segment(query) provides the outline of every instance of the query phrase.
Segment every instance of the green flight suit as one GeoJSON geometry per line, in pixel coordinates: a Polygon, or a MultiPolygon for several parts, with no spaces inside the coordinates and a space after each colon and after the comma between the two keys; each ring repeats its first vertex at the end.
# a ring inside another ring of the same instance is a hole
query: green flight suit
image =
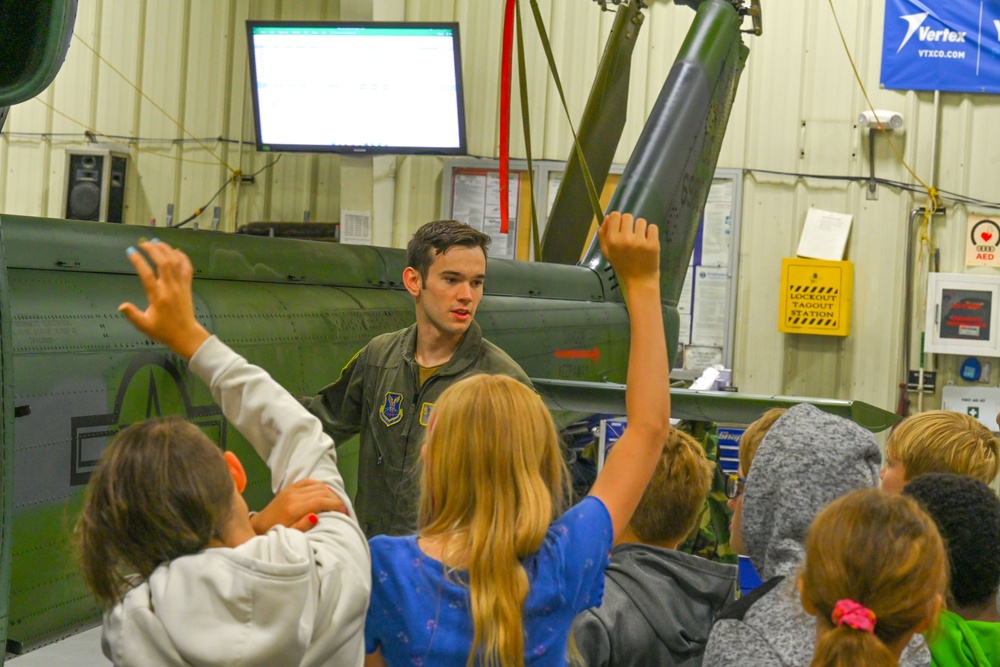
{"type": "Polygon", "coordinates": [[[416,509],[419,492],[417,481],[419,453],[430,410],[443,391],[460,379],[475,373],[506,374],[531,387],[530,381],[521,368],[503,351],[483,338],[481,328],[473,321],[451,359],[420,387],[415,357],[416,325],[376,337],[347,364],[337,381],[321,389],[307,406],[320,419],[326,431],[338,445],[360,432],[357,493],[354,502],[360,524],[369,538],[379,534],[398,535],[412,534],[416,527],[416,509]]]}

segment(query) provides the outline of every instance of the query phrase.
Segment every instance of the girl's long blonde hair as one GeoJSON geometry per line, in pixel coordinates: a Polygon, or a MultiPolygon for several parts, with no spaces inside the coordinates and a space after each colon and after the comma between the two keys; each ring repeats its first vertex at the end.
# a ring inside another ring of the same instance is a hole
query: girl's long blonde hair
{"type": "Polygon", "coordinates": [[[854,491],[830,504],[815,520],[810,529],[806,545],[806,559],[799,579],[803,600],[813,606],[820,616],[819,622],[832,627],[817,642],[811,667],[895,666],[898,660],[889,647],[898,643],[920,627],[933,624],[947,585],[947,560],[942,540],[934,523],[912,499],[902,496],[889,496],[876,489],[854,491]],[[835,607],[840,600],[853,600],[876,614],[874,632],[855,629],[846,625],[835,626],[832,619],[835,607]]]}
{"type": "Polygon", "coordinates": [[[520,560],[539,550],[551,522],[569,506],[571,495],[569,477],[551,416],[536,393],[511,378],[498,375],[474,375],[448,388],[436,403],[426,442],[428,448],[421,484],[419,536],[444,538],[443,561],[453,569],[467,569],[474,634],[468,666],[477,661],[485,665],[524,665],[523,605],[529,592],[529,580],[520,560]]]}

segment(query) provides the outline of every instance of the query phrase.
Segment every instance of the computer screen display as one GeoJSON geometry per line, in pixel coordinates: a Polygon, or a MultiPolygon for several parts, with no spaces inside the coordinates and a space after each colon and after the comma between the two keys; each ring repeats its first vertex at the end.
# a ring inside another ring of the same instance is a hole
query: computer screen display
{"type": "Polygon", "coordinates": [[[354,154],[465,154],[466,140],[458,25],[454,23],[433,23],[247,21],[247,27],[257,148],[262,151],[328,152],[354,154]]]}

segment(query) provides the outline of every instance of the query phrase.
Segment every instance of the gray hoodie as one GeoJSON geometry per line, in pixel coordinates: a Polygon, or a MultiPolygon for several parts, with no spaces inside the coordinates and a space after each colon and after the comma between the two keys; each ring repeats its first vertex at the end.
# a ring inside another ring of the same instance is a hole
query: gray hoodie
{"type": "MultiPolygon", "coordinates": [[[[703,660],[705,667],[743,665],[758,667],[788,667],[809,665],[813,655],[816,621],[802,609],[794,581],[805,555],[805,539],[811,522],[827,504],[853,490],[877,486],[881,456],[873,435],[853,422],[824,413],[810,404],[800,404],[788,410],[767,433],[751,465],[744,492],[742,516],[742,536],[747,552],[765,584],[757,591],[726,608],[712,630],[703,660]]],[[[930,655],[920,638],[915,652],[913,642],[900,663],[908,666],[929,665],[930,655]]]]}
{"type": "Polygon", "coordinates": [[[614,548],[606,574],[605,589],[602,604],[578,614],[572,632],[587,667],[670,666],[696,667],[701,664],[701,658],[714,618],[726,603],[733,600],[736,586],[736,567],[714,562],[692,555],[644,544],[624,544],[614,548]]]}

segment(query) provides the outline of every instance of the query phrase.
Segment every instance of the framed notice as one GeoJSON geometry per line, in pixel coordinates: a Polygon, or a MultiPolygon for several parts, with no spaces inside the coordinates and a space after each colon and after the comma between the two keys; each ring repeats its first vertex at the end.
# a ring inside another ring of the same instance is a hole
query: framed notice
{"type": "Polygon", "coordinates": [[[442,217],[461,221],[489,235],[492,240],[489,251],[490,257],[517,259],[518,232],[524,212],[530,217],[530,193],[526,161],[510,161],[507,201],[501,202],[499,161],[493,160],[480,160],[472,158],[458,158],[448,162],[443,176],[442,217]],[[509,217],[509,230],[501,230],[501,208],[507,206],[509,217]]]}
{"type": "MultiPolygon", "coordinates": [[[[678,366],[670,372],[673,379],[693,380],[700,376],[707,366],[718,364],[731,369],[733,362],[733,342],[735,338],[735,306],[739,251],[739,225],[742,202],[742,170],[718,168],[710,188],[677,307],[680,315],[678,366]]],[[[539,210],[550,211],[562,176],[563,163],[541,162],[539,181],[548,186],[539,192],[547,197],[539,210]]],[[[623,172],[623,165],[612,165],[600,200],[606,207],[623,172]]],[[[592,231],[597,231],[596,219],[592,231]]]]}
{"type": "Polygon", "coordinates": [[[1000,276],[957,274],[931,273],[928,280],[925,351],[935,353],[976,355],[994,357],[1000,357],[1000,276]]]}
{"type": "MultiPolygon", "coordinates": [[[[680,315],[678,367],[672,370],[671,378],[693,380],[700,376],[708,365],[720,364],[731,369],[735,336],[736,276],[738,272],[740,219],[743,177],[743,170],[720,168],[715,170],[677,307],[680,315]]],[[[533,257],[531,238],[531,204],[533,200],[539,217],[539,234],[543,234],[563,176],[564,162],[548,160],[533,160],[534,191],[530,188],[526,160],[510,160],[510,231],[504,235],[499,234],[499,160],[484,158],[446,158],[442,175],[441,217],[459,219],[493,236],[490,256],[530,261],[533,257]]],[[[613,164],[600,195],[601,206],[606,208],[620,180],[625,165],[613,164]]],[[[591,235],[597,232],[598,221],[592,220],[591,235]]],[[[589,247],[589,240],[580,250],[589,247]]]]}

